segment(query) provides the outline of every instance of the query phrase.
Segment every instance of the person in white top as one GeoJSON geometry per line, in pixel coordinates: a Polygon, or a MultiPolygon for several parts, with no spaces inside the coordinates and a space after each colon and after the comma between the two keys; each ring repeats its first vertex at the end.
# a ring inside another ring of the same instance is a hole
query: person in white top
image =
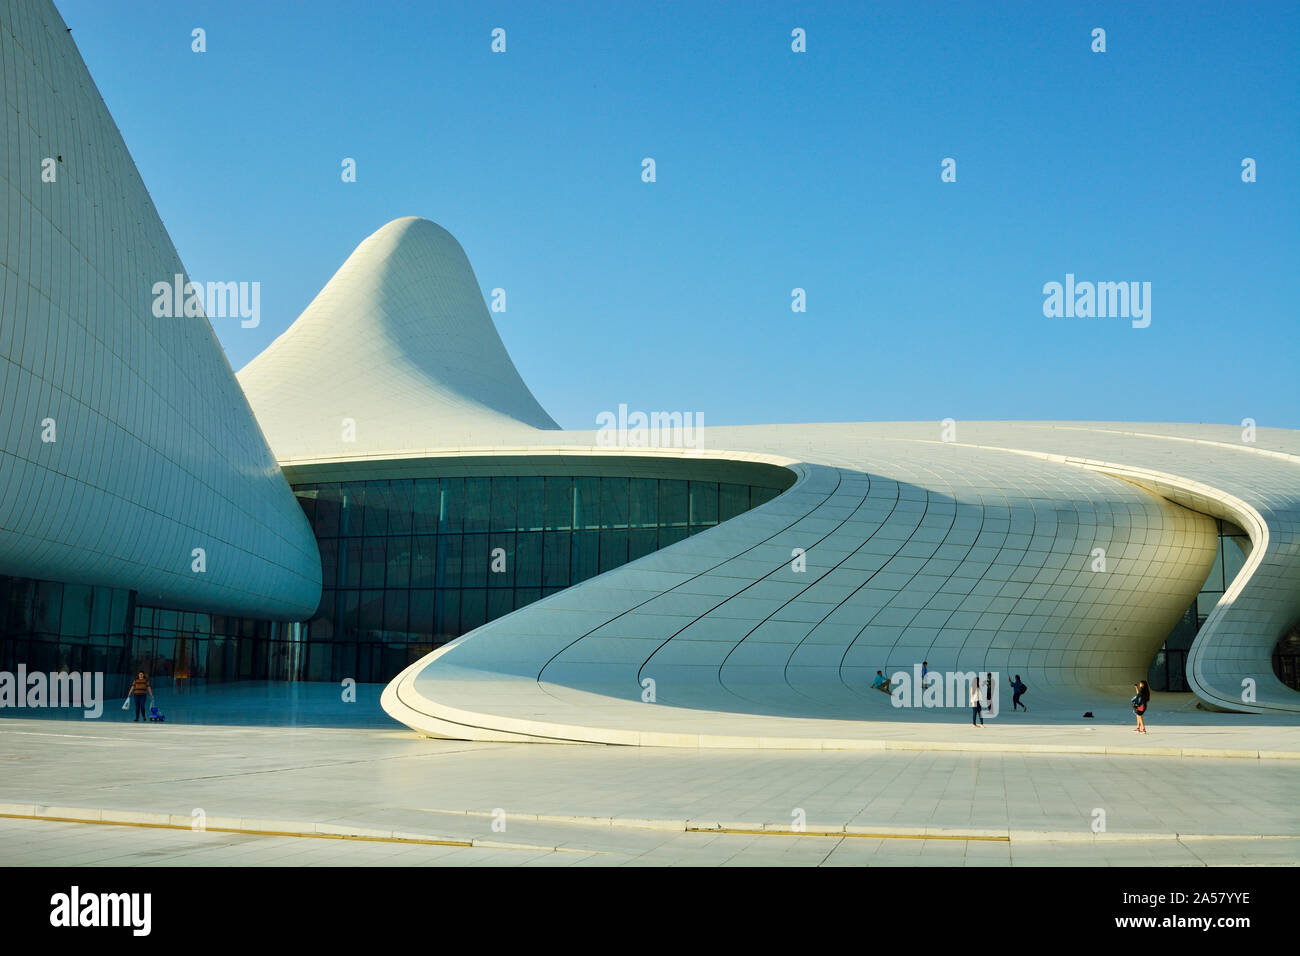
{"type": "Polygon", "coordinates": [[[984,724],[982,716],[982,697],[980,689],[980,683],[977,675],[973,681],[970,688],[970,701],[972,708],[972,725],[981,727],[982,728],[984,724]]]}

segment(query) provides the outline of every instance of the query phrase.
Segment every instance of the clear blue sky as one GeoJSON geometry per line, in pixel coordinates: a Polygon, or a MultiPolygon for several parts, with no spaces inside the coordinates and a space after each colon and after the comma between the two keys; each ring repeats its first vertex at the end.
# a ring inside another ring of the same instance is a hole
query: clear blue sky
{"type": "Polygon", "coordinates": [[[439,222],[463,243],[484,291],[505,287],[509,311],[494,317],[517,366],[544,406],[567,428],[593,428],[597,412],[618,407],[702,412],[706,425],[838,420],[1051,419],[1241,422],[1300,428],[1300,5],[1234,4],[466,3],[56,0],[193,278],[262,283],[261,327],[243,330],[236,319],[213,320],[236,370],[289,325],[359,242],[389,219],[414,214],[439,222]],[[1121,318],[1044,318],[1042,286],[1070,272],[1080,280],[1152,282],[1152,325],[1140,330],[1121,318]],[[791,288],[807,289],[807,314],[791,313],[791,288]],[[358,182],[340,182],[342,158],[357,158],[358,182]],[[957,159],[957,183],[940,183],[942,158],[957,159]],[[490,52],[490,30],[507,29],[507,53],[490,52]],[[1092,28],[1107,29],[1107,53],[1090,52],[1092,28]],[[1258,161],[1258,182],[1241,183],[1242,158],[1258,161]],[[641,159],[656,158],[658,182],[641,182],[641,159]],[[208,52],[190,52],[192,28],[206,29],[208,52]],[[807,30],[807,53],[790,51],[792,28],[807,30]]]}

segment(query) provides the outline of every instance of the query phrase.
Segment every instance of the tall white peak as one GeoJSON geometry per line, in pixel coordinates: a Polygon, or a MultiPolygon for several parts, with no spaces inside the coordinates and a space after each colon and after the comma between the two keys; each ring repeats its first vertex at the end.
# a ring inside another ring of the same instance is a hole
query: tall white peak
{"type": "Polygon", "coordinates": [[[408,216],[386,224],[359,245],[291,327],[239,372],[239,380],[275,453],[280,460],[402,453],[437,447],[498,444],[522,432],[558,428],[521,379],[495,327],[466,254],[450,232],[427,220],[408,216]]]}
{"type": "Polygon", "coordinates": [[[137,590],[141,604],[290,620],[311,616],[320,598],[320,558],[312,532],[260,431],[207,318],[154,316],[154,285],[186,272],[70,33],[50,0],[2,0],[0,9],[0,418],[0,574],[137,590]]]}

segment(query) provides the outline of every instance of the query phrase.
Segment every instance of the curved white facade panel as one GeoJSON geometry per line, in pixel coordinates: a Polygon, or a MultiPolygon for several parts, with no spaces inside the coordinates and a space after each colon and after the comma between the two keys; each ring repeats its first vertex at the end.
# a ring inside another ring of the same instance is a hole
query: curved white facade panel
{"type": "Polygon", "coordinates": [[[762,461],[790,466],[801,476],[791,489],[764,507],[479,628],[414,665],[391,684],[383,698],[391,715],[426,733],[493,739],[559,739],[675,743],[699,741],[702,714],[749,740],[754,720],[856,721],[883,697],[867,689],[876,668],[891,673],[927,659],[934,670],[1014,672],[1039,687],[1125,688],[1144,675],[1155,652],[1200,589],[1215,558],[1217,516],[1247,531],[1252,552],[1188,653],[1189,682],[1202,700],[1216,707],[1253,712],[1300,713],[1300,696],[1275,678],[1270,659],[1278,638],[1300,618],[1300,434],[1264,428],[1248,442],[1235,426],[956,422],[956,435],[943,435],[940,423],[838,424],[707,429],[702,451],[607,447],[594,433],[554,431],[504,354],[463,253],[446,232],[420,219],[391,222],[363,244],[297,323],[242,374],[282,463],[366,462],[372,475],[388,460],[472,456],[652,454],[762,461]],[[339,418],[355,419],[356,441],[339,442],[339,418]],[[807,571],[791,570],[794,549],[804,549],[807,571]],[[642,705],[649,677],[659,706],[642,705]]]}
{"type": "Polygon", "coordinates": [[[561,739],[627,743],[690,744],[803,736],[831,739],[853,735],[843,722],[891,716],[889,702],[869,687],[875,670],[909,672],[924,659],[934,671],[1018,673],[1045,694],[1049,688],[1122,688],[1146,673],[1151,658],[1197,593],[1214,561],[1217,538],[1212,520],[1095,470],[1009,452],[872,436],[870,424],[709,430],[710,443],[799,452],[798,483],[778,499],[712,529],[488,624],[416,664],[391,684],[384,698],[390,714],[425,733],[482,739],[561,739]]]}
{"type": "MultiPolygon", "coordinates": [[[[416,663],[390,685],[383,700],[391,715],[428,734],[481,739],[533,739],[727,746],[727,740],[854,736],[844,721],[886,716],[890,703],[869,687],[874,670],[910,672],[923,659],[936,671],[1019,673],[1032,687],[1124,690],[1145,674],[1152,657],[1203,583],[1216,553],[1215,515],[1239,524],[1253,539],[1247,563],[1198,635],[1188,661],[1194,691],[1213,706],[1252,712],[1300,712],[1300,696],[1273,676],[1270,655],[1279,636],[1300,617],[1300,460],[1295,433],[1268,431],[1253,444],[1233,443],[1240,431],[1223,427],[959,422],[956,443],[940,442],[938,423],[710,428],[707,456],[794,459],[799,481],[778,499],[710,530],[490,623],[416,663]],[[803,548],[807,571],[793,570],[792,551],[803,548]]],[[[565,433],[579,445],[592,435],[565,433]]]]}
{"type": "MultiPolygon", "coordinates": [[[[801,477],[789,491],[755,511],[487,624],[412,666],[389,686],[384,699],[390,714],[425,733],[481,739],[552,739],[693,745],[796,735],[833,738],[889,702],[869,687],[874,671],[909,671],[923,659],[936,671],[1019,673],[1033,687],[1124,689],[1143,676],[1155,652],[1200,588],[1214,560],[1216,531],[1210,515],[1236,522],[1252,537],[1247,563],[1197,637],[1188,660],[1193,690],[1212,706],[1251,712],[1299,712],[1300,695],[1277,680],[1270,663],[1275,642],[1300,616],[1300,442],[1293,432],[1266,430],[1248,444],[1230,427],[962,422],[952,443],[941,441],[939,423],[839,424],[708,429],[705,457],[767,460],[792,467],[801,477]],[[793,570],[795,548],[802,549],[808,568],[793,570]],[[652,686],[657,707],[645,705],[647,686],[652,686]]],[[[592,433],[565,433],[572,446],[547,449],[554,454],[599,453],[592,433]]],[[[512,447],[527,437],[500,437],[512,447]]]]}
{"type": "Polygon", "coordinates": [[[141,603],[277,619],[300,619],[314,612],[320,593],[320,561],[312,533],[260,432],[208,321],[201,317],[155,318],[153,286],[186,272],[64,23],[48,0],[11,0],[0,7],[0,62],[5,150],[0,156],[0,396],[4,424],[0,441],[0,574],[136,589],[141,603]]]}
{"type": "Polygon", "coordinates": [[[761,508],[479,628],[407,669],[384,694],[389,713],[424,732],[491,739],[554,739],[677,742],[698,738],[703,713],[749,738],[752,720],[856,721],[883,697],[868,688],[875,669],[891,673],[927,659],[934,670],[1013,672],[1038,687],[1125,688],[1137,680],[1205,580],[1216,552],[1215,516],[1240,525],[1253,542],[1246,564],[1195,641],[1188,663],[1191,686],[1206,703],[1234,710],[1300,712],[1300,696],[1275,678],[1270,658],[1278,637],[1300,617],[1300,434],[1266,429],[1247,443],[1238,429],[1218,426],[959,422],[947,436],[939,423],[837,424],[710,429],[664,450],[608,447],[592,432],[555,431],[505,355],[462,249],[445,231],[423,219],[391,222],[363,243],[293,327],[240,374],[282,463],[364,462],[373,477],[391,460],[477,456],[651,454],[763,461],[793,468],[800,478],[790,490],[761,508]],[[340,440],[343,418],[355,424],[354,441],[340,440]],[[659,707],[643,706],[649,678],[659,707]],[[791,569],[800,548],[808,569],[791,569]]]}
{"type": "Polygon", "coordinates": [[[466,254],[450,233],[428,220],[411,217],[392,221],[363,241],[293,325],[238,374],[240,381],[280,461],[327,456],[362,456],[379,451],[478,444],[504,429],[557,429],[520,377],[495,328],[466,254]]]}
{"type": "MultiPolygon", "coordinates": [[[[1300,696],[1273,675],[1270,655],[1279,636],[1300,617],[1300,459],[1296,434],[1269,430],[1247,445],[1231,427],[959,422],[956,442],[940,442],[937,422],[711,428],[704,456],[788,463],[801,477],[789,491],[757,510],[483,626],[413,665],[390,685],[383,699],[391,715],[426,733],[481,739],[561,739],[627,743],[692,744],[788,735],[835,737],[888,702],[869,688],[874,671],[909,670],[923,659],[936,671],[1019,673],[1034,687],[1125,689],[1138,678],[1206,578],[1217,546],[1211,514],[1239,524],[1253,540],[1247,563],[1197,637],[1188,659],[1193,690],[1211,705],[1250,712],[1300,712],[1300,696]],[[795,548],[803,551],[807,570],[794,571],[795,548]],[[649,686],[657,707],[643,702],[649,686]]],[[[557,455],[600,452],[591,433],[562,433],[574,445],[547,449],[557,455]]]]}

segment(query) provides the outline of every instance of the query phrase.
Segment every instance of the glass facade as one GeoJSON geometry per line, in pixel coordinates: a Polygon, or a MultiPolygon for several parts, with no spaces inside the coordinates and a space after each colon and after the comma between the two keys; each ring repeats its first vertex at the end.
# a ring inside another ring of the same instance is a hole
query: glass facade
{"type": "MultiPolygon", "coordinates": [[[[133,591],[0,576],[0,671],[104,671],[112,694],[118,681],[138,670],[174,680],[331,680],[386,681],[431,649],[504,614],[727,520],[780,494],[779,488],[681,479],[570,476],[452,477],[295,484],[294,490],[317,536],[325,582],[317,614],[307,622],[283,623],[140,606],[133,591]]],[[[1219,521],[1219,552],[1207,581],[1152,662],[1148,678],[1154,690],[1186,691],[1186,655],[1205,618],[1243,565],[1250,544],[1237,527],[1219,521]]],[[[1291,687],[1300,683],[1300,626],[1280,641],[1274,655],[1274,670],[1291,687]]]]}
{"type": "Polygon", "coordinates": [[[452,477],[297,484],[294,490],[315,532],[321,553],[324,585],[319,610],[309,622],[283,623],[138,605],[135,592],[0,576],[0,670],[103,671],[111,689],[137,671],[177,681],[279,680],[386,681],[435,647],[508,612],[704,530],[778,495],[782,488],[706,481],[633,477],[452,477]]]}
{"type": "Polygon", "coordinates": [[[704,481],[627,477],[515,476],[511,477],[451,477],[298,484],[293,487],[316,534],[323,565],[323,594],[319,611],[303,628],[305,679],[384,681],[435,647],[518,608],[704,530],[775,497],[781,489],[704,481]]]}
{"type": "Polygon", "coordinates": [[[134,618],[132,668],[162,678],[217,681],[245,679],[260,680],[292,680],[301,678],[301,625],[141,606],[137,605],[134,618]]]}
{"type": "MultiPolygon", "coordinates": [[[[118,589],[0,576],[0,670],[15,673],[22,664],[30,672],[91,671],[114,675],[124,674],[131,665],[132,592],[118,589]]],[[[109,684],[109,690],[116,693],[116,684],[109,684]]]]}

